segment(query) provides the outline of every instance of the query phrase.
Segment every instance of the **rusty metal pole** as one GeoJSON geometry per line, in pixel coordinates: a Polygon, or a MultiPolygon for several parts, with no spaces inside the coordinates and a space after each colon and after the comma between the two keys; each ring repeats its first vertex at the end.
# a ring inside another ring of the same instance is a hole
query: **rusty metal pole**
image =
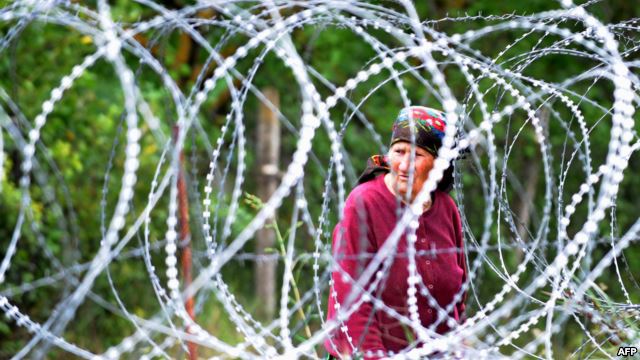
{"type": "MultiPolygon", "coordinates": [[[[181,150],[179,161],[179,171],[177,184],[178,190],[178,202],[180,235],[181,263],[182,277],[185,288],[190,287],[192,280],[192,255],[189,219],[189,208],[186,181],[184,171],[184,154],[181,150]]],[[[192,295],[185,299],[185,308],[191,319],[195,322],[194,300],[192,295]]],[[[197,344],[193,342],[187,342],[190,360],[195,360],[198,358],[197,351],[197,344]]],[[[176,142],[179,135],[179,128],[175,125],[173,129],[174,135],[174,142],[176,142]]]]}

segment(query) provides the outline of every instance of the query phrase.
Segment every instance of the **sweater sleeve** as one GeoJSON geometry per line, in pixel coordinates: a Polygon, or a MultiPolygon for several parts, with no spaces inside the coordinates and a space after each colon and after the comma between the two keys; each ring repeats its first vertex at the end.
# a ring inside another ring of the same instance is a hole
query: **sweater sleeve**
{"type": "MultiPolygon", "coordinates": [[[[328,302],[328,319],[336,318],[340,309],[347,310],[344,306],[348,298],[360,276],[369,263],[375,250],[375,246],[367,234],[368,216],[364,206],[356,206],[355,201],[351,199],[346,202],[343,219],[334,229],[332,241],[333,256],[336,262],[332,276],[332,282],[328,302]]],[[[344,322],[344,326],[340,323],[333,333],[331,339],[333,343],[326,341],[325,346],[330,353],[337,357],[341,355],[351,355],[353,351],[352,345],[361,352],[371,351],[375,353],[381,351],[386,353],[381,337],[381,332],[371,302],[363,302],[344,322]]],[[[362,295],[358,295],[357,300],[361,299],[362,295]]]]}

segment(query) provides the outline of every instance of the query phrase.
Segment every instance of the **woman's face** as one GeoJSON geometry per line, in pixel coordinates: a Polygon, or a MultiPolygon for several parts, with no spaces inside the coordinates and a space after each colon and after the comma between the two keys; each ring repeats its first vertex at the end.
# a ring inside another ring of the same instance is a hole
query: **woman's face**
{"type": "MultiPolygon", "coordinates": [[[[391,171],[388,175],[388,184],[393,190],[397,194],[405,197],[408,191],[410,168],[410,161],[411,145],[409,142],[399,141],[392,145],[389,151],[388,160],[391,171]]],[[[411,202],[422,188],[428,177],[429,172],[433,168],[435,157],[427,151],[417,146],[415,148],[415,159],[413,165],[413,182],[411,194],[411,202]]]]}

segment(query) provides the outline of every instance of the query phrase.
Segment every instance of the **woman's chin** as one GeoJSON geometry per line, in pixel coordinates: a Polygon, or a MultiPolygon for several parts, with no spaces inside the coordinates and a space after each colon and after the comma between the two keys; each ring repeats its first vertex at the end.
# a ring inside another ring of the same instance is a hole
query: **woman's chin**
{"type": "Polygon", "coordinates": [[[399,196],[403,198],[406,197],[406,188],[400,187],[399,189],[398,187],[397,193],[399,196]]]}

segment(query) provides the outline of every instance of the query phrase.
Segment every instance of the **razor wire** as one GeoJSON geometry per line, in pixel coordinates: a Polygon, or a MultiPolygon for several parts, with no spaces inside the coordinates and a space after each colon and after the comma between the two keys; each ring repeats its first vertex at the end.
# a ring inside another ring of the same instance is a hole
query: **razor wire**
{"type": "Polygon", "coordinates": [[[61,76],[32,119],[9,89],[0,88],[0,196],[14,180],[20,196],[10,236],[0,242],[0,308],[10,322],[31,334],[30,341],[13,358],[44,357],[52,345],[81,358],[172,358],[195,342],[203,356],[214,358],[317,358],[333,332],[345,332],[355,353],[367,357],[419,358],[425,356],[496,358],[555,357],[559,351],[576,354],[589,347],[588,357],[613,357],[603,343],[640,347],[638,295],[640,288],[624,251],[638,247],[640,224],[637,218],[623,229],[618,225],[616,208],[625,177],[633,176],[629,165],[640,146],[634,115],[638,97],[639,19],[606,25],[588,10],[596,1],[578,5],[569,0],[551,4],[557,9],[528,15],[503,14],[421,19],[409,0],[382,4],[353,1],[205,1],[173,10],[159,2],[136,0],[151,15],[131,22],[118,18],[106,0],[94,7],[70,1],[16,1],[0,10],[0,59],[11,59],[10,46],[33,24],[64,28],[72,35],[89,37],[94,48],[61,76]],[[367,264],[359,278],[343,277],[355,291],[337,307],[337,318],[325,322],[326,299],[331,295],[331,271],[339,271],[339,255],[331,252],[331,230],[339,220],[360,162],[347,141],[349,131],[359,131],[371,140],[371,152],[386,153],[381,125],[370,102],[382,92],[393,92],[398,109],[429,98],[447,113],[447,129],[433,169],[413,204],[406,207],[391,235],[373,256],[362,255],[367,264]],[[120,125],[98,177],[103,178],[98,218],[101,230],[89,240],[98,244],[91,255],[71,249],[72,259],[61,260],[50,250],[41,219],[34,213],[34,198],[44,202],[69,248],[78,247],[80,224],[71,191],[42,139],[60,102],[92,68],[110,66],[122,97],[120,125]],[[415,250],[415,239],[422,207],[451,164],[456,163],[455,198],[462,217],[468,277],[450,304],[440,306],[415,271],[415,259],[461,249],[415,250]],[[274,194],[248,213],[242,202],[252,175],[252,101],[270,108],[295,142],[274,194]],[[312,65],[313,41],[301,45],[295,36],[304,31],[347,31],[374,55],[340,84],[312,65]],[[417,334],[410,346],[400,353],[362,353],[345,320],[365,301],[417,334]],[[276,261],[281,285],[279,309],[273,319],[263,320],[230,285],[224,269],[261,261],[276,261]],[[100,307],[131,324],[132,332],[105,351],[78,345],[64,335],[82,307],[100,307]],[[178,267],[179,240],[178,179],[182,166],[181,153],[189,149],[193,157],[184,159],[191,170],[191,213],[197,226],[190,239],[194,249],[194,281],[183,285],[178,267]],[[155,51],[174,32],[185,34],[207,57],[192,87],[185,90],[155,51]],[[142,265],[157,306],[153,315],[137,315],[111,268],[128,263],[142,265]],[[293,81],[296,114],[279,110],[255,83],[268,60],[277,62],[293,81]],[[410,256],[406,314],[387,305],[377,295],[396,256],[410,256]],[[534,199],[524,199],[523,177],[511,162],[525,144],[534,146],[544,191],[534,199]],[[26,283],[12,283],[12,266],[19,251],[42,251],[49,264],[45,276],[26,283]],[[290,211],[282,253],[253,253],[256,231],[272,227],[279,209],[290,211]],[[58,289],[59,301],[45,316],[29,314],[17,299],[43,289],[58,289]],[[529,69],[549,57],[582,70],[572,76],[535,78],[529,69]],[[205,105],[227,88],[230,104],[214,137],[210,132],[205,105]],[[221,310],[239,341],[230,341],[204,318],[212,305],[221,310]],[[166,109],[157,109],[140,84],[148,77],[153,78],[171,102],[166,109]],[[570,323],[586,340],[576,348],[560,349],[554,339],[570,323]],[[436,322],[426,327],[420,323],[415,303],[423,296],[436,311],[436,322]],[[152,172],[141,171],[143,141],[158,147],[152,172]],[[449,313],[466,291],[469,303],[467,317],[458,324],[449,313]],[[293,267],[303,263],[308,282],[296,302],[289,299],[299,289],[293,267]],[[92,288],[100,276],[107,276],[114,302],[92,288]],[[514,206],[519,200],[531,209],[532,223],[523,224],[514,206]],[[617,282],[606,289],[596,283],[603,272],[613,270],[617,282]],[[596,147],[592,133],[606,124],[607,147],[596,147]],[[500,281],[500,290],[486,298],[481,289],[486,281],[500,281]],[[492,39],[502,36],[514,38],[504,49],[492,49],[492,39]],[[196,297],[195,320],[185,310],[184,299],[196,297]],[[409,255],[396,254],[396,246],[406,235],[409,255]],[[597,91],[610,93],[610,105],[594,100],[597,91]],[[35,234],[40,248],[25,246],[27,233],[35,234]],[[311,175],[322,177],[320,191],[309,184],[311,175]],[[438,31],[442,23],[455,24],[460,31],[438,31]],[[146,204],[132,203],[143,187],[146,204]],[[418,98],[407,89],[417,84],[424,95],[418,98]],[[207,168],[202,167],[197,152],[206,153],[207,168]],[[483,204],[469,204],[467,200],[480,194],[483,204]],[[452,329],[441,335],[435,329],[443,323],[452,329]],[[235,44],[231,54],[221,50],[229,43],[235,44]],[[309,322],[295,322],[300,311],[309,322]],[[5,173],[12,161],[13,174],[5,173]]]}

